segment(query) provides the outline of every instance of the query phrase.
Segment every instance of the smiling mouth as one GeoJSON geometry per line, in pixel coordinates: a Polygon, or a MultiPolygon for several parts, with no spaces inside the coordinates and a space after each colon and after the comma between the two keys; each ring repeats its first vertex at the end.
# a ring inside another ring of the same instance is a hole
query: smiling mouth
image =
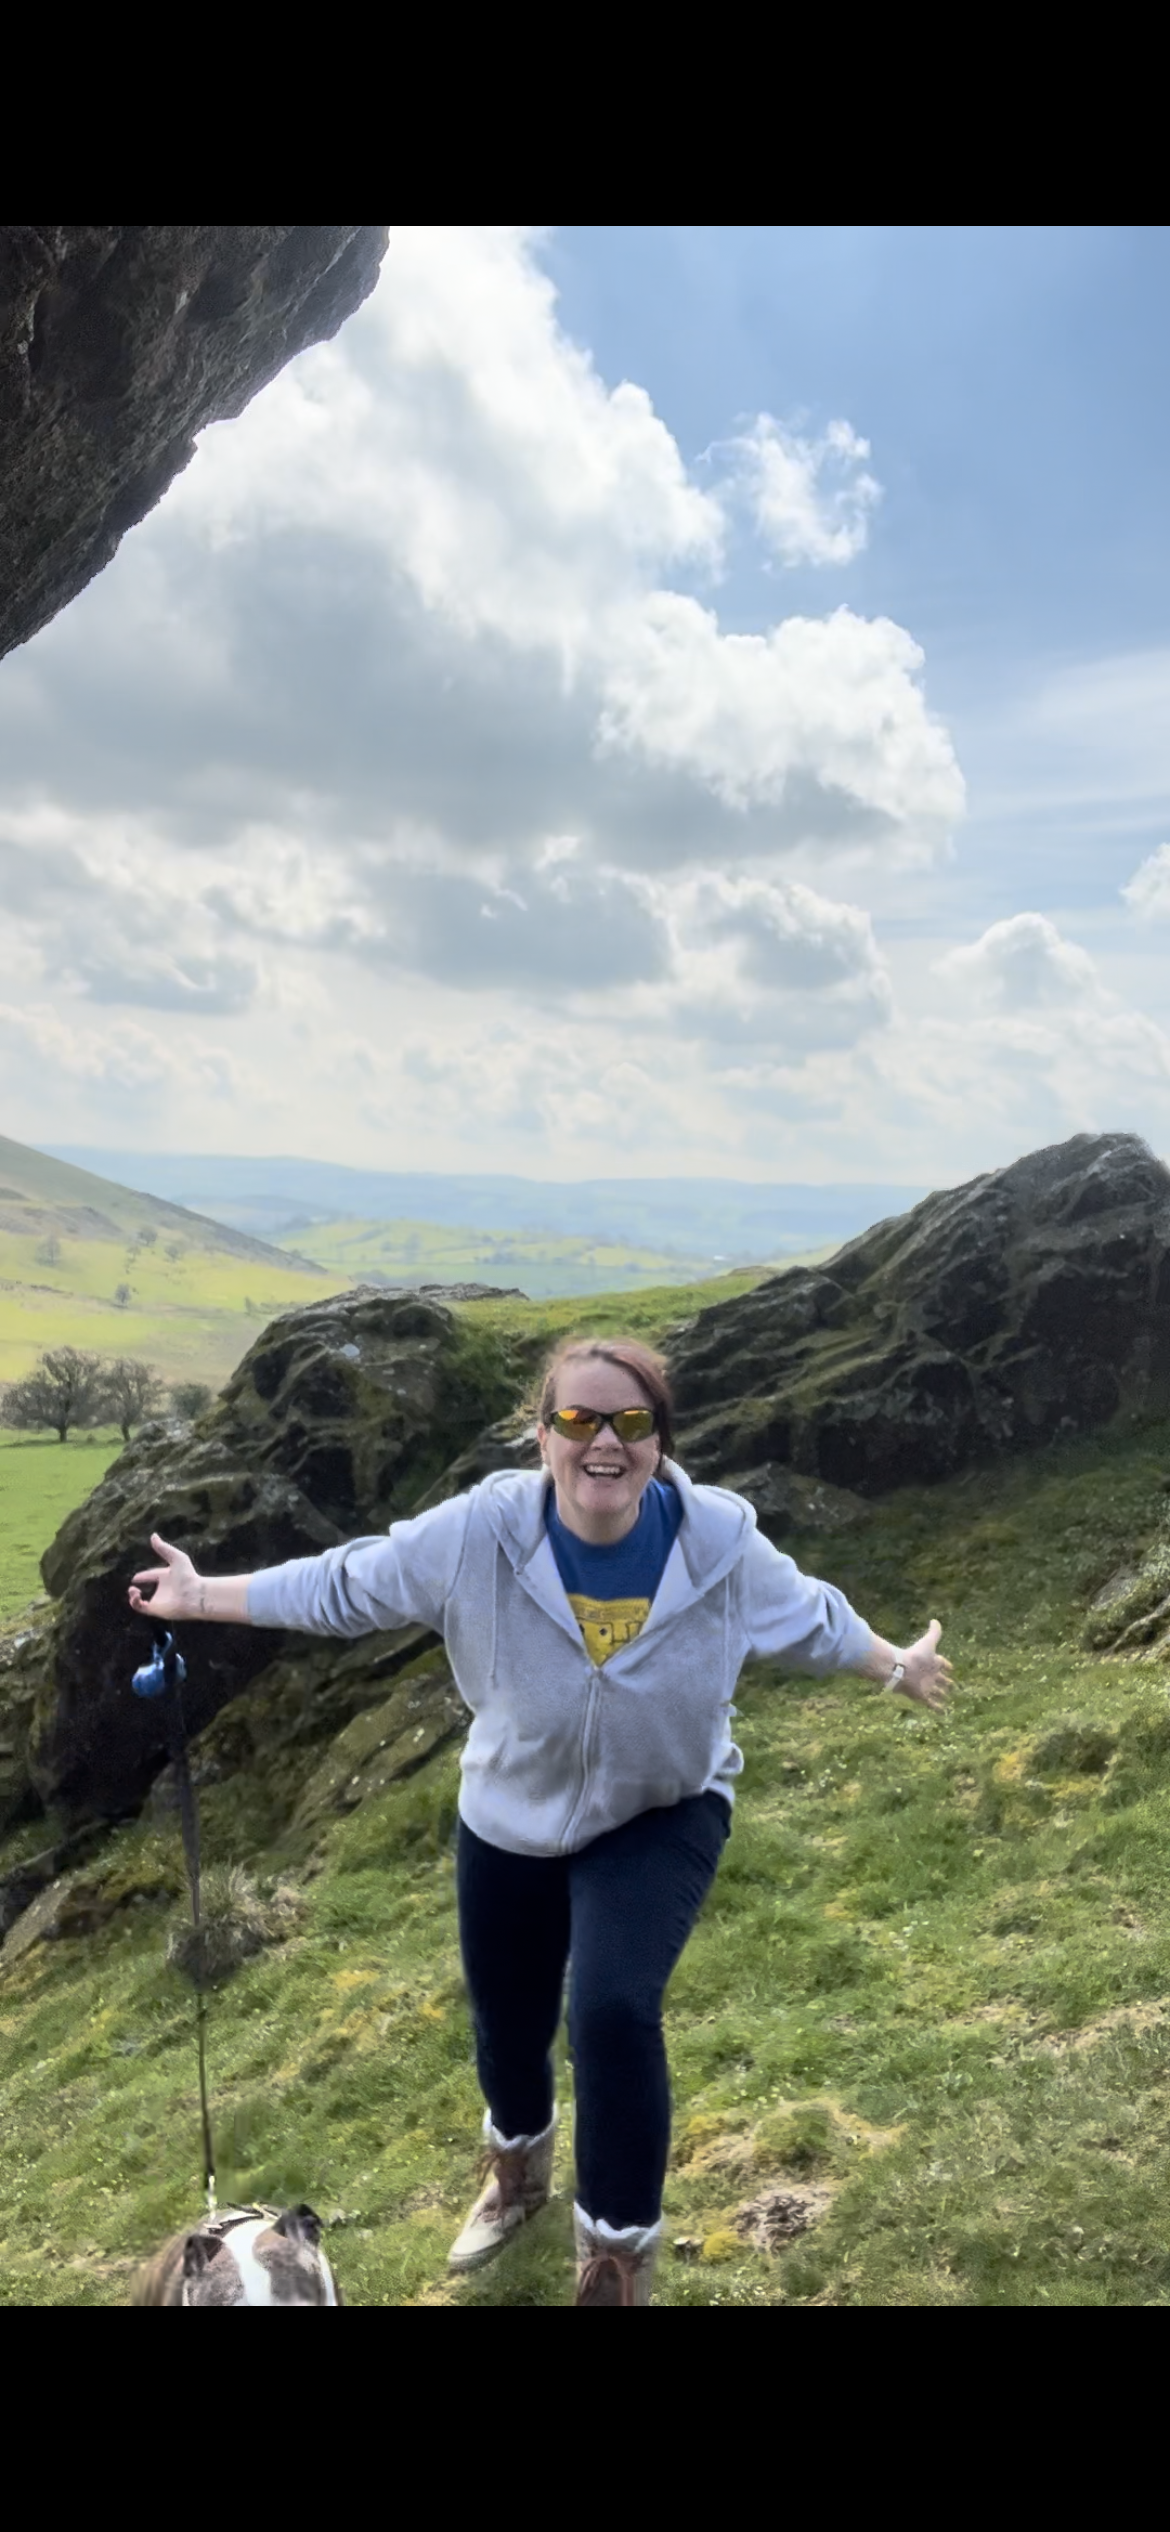
{"type": "Polygon", "coordinates": [[[584,1474],[588,1477],[596,1479],[615,1479],[623,1477],[626,1473],[624,1468],[611,1465],[596,1465],[586,1463],[584,1469],[584,1474]]]}

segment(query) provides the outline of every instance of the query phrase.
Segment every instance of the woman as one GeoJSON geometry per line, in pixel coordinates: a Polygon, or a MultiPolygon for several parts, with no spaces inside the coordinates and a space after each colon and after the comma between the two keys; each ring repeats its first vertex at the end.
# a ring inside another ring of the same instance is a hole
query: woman
{"type": "Polygon", "coordinates": [[[671,1400],[661,1357],[635,1341],[569,1340],[545,1368],[537,1428],[542,1470],[502,1473],[384,1534],[242,1578],[202,1579],[187,1556],[154,1538],[162,1564],[135,1577],[130,1605],[161,1620],[206,1619],[352,1637],[416,1620],[443,1634],[459,1687],[474,1717],[462,1760],[457,1878],[460,1932],[483,2093],[489,2178],[449,2256],[456,2271],[488,2261],[550,2194],[555,2118],[550,2054],[570,1960],[569,2033],[575,2067],[578,2305],[647,2305],[660,2232],[671,2111],[661,2022],[664,1991],[718,1867],[742,1760],[728,1730],[736,1678],[749,1653],[816,1675],[853,1670],[938,1710],[950,1679],[936,1621],[904,1651],[876,1636],[834,1587],[808,1577],[761,1536],[751,1506],[728,1490],[692,1484],[672,1459],[671,1400]]]}

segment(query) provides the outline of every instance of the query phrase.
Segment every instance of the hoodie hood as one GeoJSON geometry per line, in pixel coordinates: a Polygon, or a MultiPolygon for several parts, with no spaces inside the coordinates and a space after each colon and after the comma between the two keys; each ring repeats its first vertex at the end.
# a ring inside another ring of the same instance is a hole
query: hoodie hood
{"type": "MultiPolygon", "coordinates": [[[[698,1596],[720,1582],[745,1553],[757,1524],[755,1510],[741,1497],[716,1486],[695,1486],[676,1462],[664,1458],[660,1474],[665,1482],[672,1483],[682,1498],[683,1513],[676,1544],[686,1568],[691,1596],[698,1596]]],[[[487,1520],[515,1571],[520,1574],[546,1541],[545,1500],[553,1479],[547,1471],[496,1471],[483,1480],[478,1490],[487,1520]]]]}

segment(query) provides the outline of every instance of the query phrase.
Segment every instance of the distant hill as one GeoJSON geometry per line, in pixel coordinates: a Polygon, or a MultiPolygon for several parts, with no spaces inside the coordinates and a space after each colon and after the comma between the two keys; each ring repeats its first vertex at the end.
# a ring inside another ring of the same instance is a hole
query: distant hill
{"type": "Polygon", "coordinates": [[[129,1354],[147,1361],[168,1380],[194,1378],[218,1386],[254,1339],[259,1321],[350,1280],[232,1226],[0,1136],[0,1386],[25,1374],[41,1351],[69,1343],[107,1356],[129,1354]]]}
{"type": "Polygon", "coordinates": [[[882,1182],[830,1185],[645,1177],[554,1182],[499,1175],[379,1172],[296,1158],[135,1153],[54,1145],[58,1158],[149,1187],[155,1196],[211,1213],[241,1230],[275,1240],[303,1234],[305,1247],[316,1254],[312,1231],[317,1223],[394,1223],[592,1243],[600,1249],[640,1249],[682,1261],[691,1273],[760,1260],[777,1260],[838,1244],[888,1217],[905,1212],[930,1190],[882,1182]]]}
{"type": "Polygon", "coordinates": [[[145,1193],[56,1155],[49,1155],[0,1135],[0,1231],[44,1239],[52,1235],[124,1244],[147,1230],[162,1238],[183,1240],[187,1248],[249,1260],[283,1270],[312,1272],[313,1268],[286,1249],[278,1250],[243,1228],[227,1225],[153,1193],[145,1193]]]}
{"type": "MultiPolygon", "coordinates": [[[[340,1278],[389,1286],[479,1282],[500,1287],[517,1286],[530,1300],[589,1296],[703,1282],[713,1274],[709,1258],[619,1241],[448,1226],[425,1221],[368,1219],[316,1222],[310,1230],[287,1235],[290,1241],[310,1240],[319,1264],[340,1278]]],[[[803,1264],[824,1251],[803,1254],[803,1264]]]]}

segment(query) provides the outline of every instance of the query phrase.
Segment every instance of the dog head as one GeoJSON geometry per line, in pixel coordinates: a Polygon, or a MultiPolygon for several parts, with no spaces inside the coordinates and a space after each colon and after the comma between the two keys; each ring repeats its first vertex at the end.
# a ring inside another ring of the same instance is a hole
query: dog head
{"type": "Polygon", "coordinates": [[[224,2306],[337,2306],[341,2300],[327,2260],[320,2248],[321,2223],[311,2208],[303,2205],[275,2214],[269,2210],[234,2211],[211,2226],[194,2229],[181,2239],[181,2303],[187,2307],[224,2306]]]}

